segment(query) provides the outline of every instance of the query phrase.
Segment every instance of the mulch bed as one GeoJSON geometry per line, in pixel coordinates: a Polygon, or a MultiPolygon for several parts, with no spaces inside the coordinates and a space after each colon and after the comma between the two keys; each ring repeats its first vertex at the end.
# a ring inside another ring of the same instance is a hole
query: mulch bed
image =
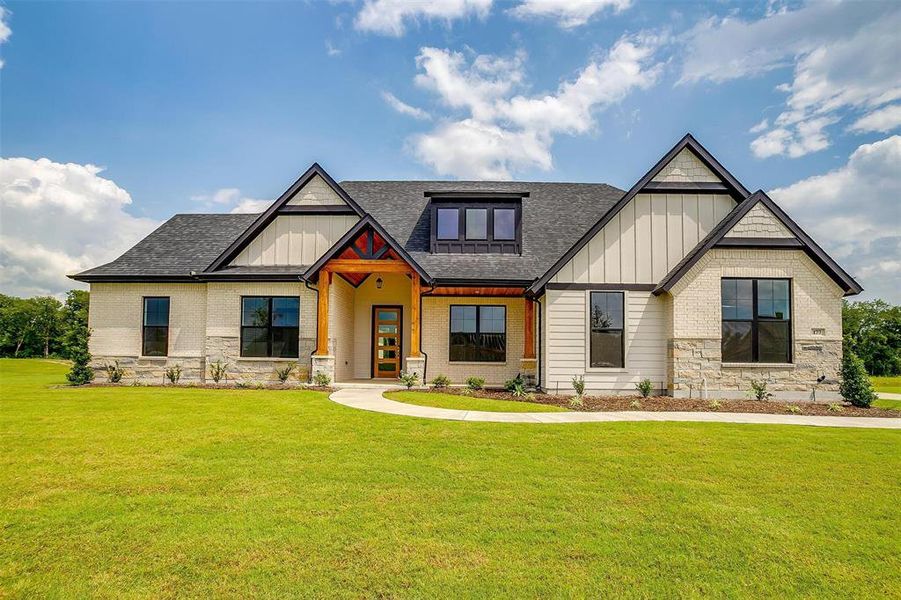
{"type": "MultiPolygon", "coordinates": [[[[256,390],[307,391],[334,392],[336,388],[293,383],[282,384],[273,382],[240,384],[232,383],[214,383],[204,384],[193,382],[173,384],[165,383],[140,383],[136,385],[129,381],[119,383],[99,382],[92,382],[84,386],[97,387],[144,387],[169,388],[225,389],[256,390]]],[[[58,387],[72,387],[63,385],[58,387]]]]}
{"type": "Polygon", "coordinates": [[[502,390],[484,390],[474,391],[467,388],[453,388],[418,390],[419,391],[452,394],[490,399],[536,403],[562,407],[572,411],[595,412],[626,411],[664,411],[786,414],[824,416],[855,416],[901,418],[901,411],[881,408],[858,408],[846,403],[840,404],[841,411],[831,411],[828,403],[739,400],[717,399],[718,406],[714,405],[712,400],[688,399],[680,399],[664,396],[642,398],[638,396],[584,396],[582,406],[570,406],[570,396],[533,393],[528,400],[515,397],[510,393],[502,390]],[[800,412],[792,413],[790,406],[797,407],[800,412]],[[638,406],[632,406],[637,400],[638,406]]]}

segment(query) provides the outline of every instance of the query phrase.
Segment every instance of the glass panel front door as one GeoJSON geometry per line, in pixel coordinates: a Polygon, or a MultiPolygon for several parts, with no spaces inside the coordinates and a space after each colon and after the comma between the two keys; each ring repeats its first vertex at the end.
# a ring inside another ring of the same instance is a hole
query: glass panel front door
{"type": "Polygon", "coordinates": [[[373,308],[373,376],[381,378],[397,378],[401,369],[401,340],[400,333],[402,325],[402,312],[400,307],[388,307],[378,306],[373,308]]]}

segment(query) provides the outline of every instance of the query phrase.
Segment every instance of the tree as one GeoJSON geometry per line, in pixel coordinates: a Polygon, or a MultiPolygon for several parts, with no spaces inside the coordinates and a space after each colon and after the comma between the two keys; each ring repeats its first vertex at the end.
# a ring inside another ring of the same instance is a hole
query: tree
{"type": "Polygon", "coordinates": [[[846,350],[843,355],[841,370],[840,394],[855,406],[868,408],[876,397],[862,360],[852,350],[846,350]]]}
{"type": "Polygon", "coordinates": [[[843,306],[843,334],[845,347],[855,353],[863,362],[868,373],[872,375],[901,375],[901,306],[893,306],[881,300],[874,300],[865,302],[845,302],[843,306]]]}
{"type": "Polygon", "coordinates": [[[29,300],[33,307],[34,321],[34,334],[41,343],[43,358],[49,358],[52,341],[55,351],[58,344],[58,338],[60,326],[62,304],[53,297],[38,297],[29,300]]]}
{"type": "Polygon", "coordinates": [[[78,385],[90,382],[94,377],[94,372],[90,366],[91,356],[88,350],[89,331],[87,318],[89,298],[87,292],[76,290],[71,290],[67,293],[66,304],[64,310],[64,332],[62,345],[65,353],[74,364],[67,375],[67,379],[73,384],[78,385]]]}

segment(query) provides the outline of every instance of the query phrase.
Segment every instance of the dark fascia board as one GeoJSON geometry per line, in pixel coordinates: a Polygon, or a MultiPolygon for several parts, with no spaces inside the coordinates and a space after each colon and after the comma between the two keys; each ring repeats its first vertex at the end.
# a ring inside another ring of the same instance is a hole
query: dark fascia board
{"type": "Polygon", "coordinates": [[[733,194],[733,190],[724,183],[712,182],[657,182],[651,181],[642,188],[641,193],[681,193],[704,194],[722,194],[726,193],[733,194]]]}
{"type": "Polygon", "coordinates": [[[283,207],[296,193],[314,177],[319,174],[326,182],[339,196],[349,206],[361,217],[365,216],[365,212],[318,163],[314,163],[307,170],[223,252],[206,268],[205,272],[215,271],[225,266],[267,226],[273,221],[283,207]]]}
{"type": "Polygon", "coordinates": [[[624,283],[548,283],[544,288],[554,290],[583,290],[606,291],[644,291],[651,292],[656,288],[656,284],[624,283]]]}
{"type": "Polygon", "coordinates": [[[520,192],[475,191],[425,191],[423,195],[435,201],[463,199],[480,199],[503,200],[519,200],[530,196],[530,192],[526,191],[520,192]]]}
{"type": "Polygon", "coordinates": [[[803,249],[821,269],[835,281],[844,291],[846,295],[854,295],[864,291],[862,287],[827,254],[773,201],[760,189],[741,203],[685,257],[664,278],[654,290],[655,295],[670,291],[675,284],[714,246],[741,246],[742,242],[752,238],[726,238],[725,235],[758,203],[762,204],[791,231],[801,245],[788,246],[793,242],[777,242],[762,246],[744,246],[748,247],[764,247],[769,248],[780,247],[784,249],[803,249]],[[730,239],[741,241],[721,243],[730,239]]]}
{"type": "Polygon", "coordinates": [[[196,280],[207,282],[230,281],[260,281],[283,282],[298,282],[302,280],[302,275],[298,273],[230,273],[212,272],[214,273],[201,273],[196,276],[196,280]]]}
{"type": "Polygon", "coordinates": [[[431,278],[428,274],[403,248],[371,215],[366,215],[349,230],[311,266],[307,270],[303,276],[305,280],[312,281],[314,277],[318,275],[319,270],[351,241],[368,226],[372,227],[401,258],[408,264],[427,282],[431,282],[431,278]]]}
{"type": "Polygon", "coordinates": [[[682,150],[688,148],[710,169],[731,187],[734,195],[744,198],[749,195],[749,191],[710,154],[691,134],[688,133],[674,146],[606,213],[549,269],[539,278],[535,282],[529,290],[531,294],[537,294],[561,268],[605,226],[636,195],[682,150]]]}
{"type": "Polygon", "coordinates": [[[777,249],[779,248],[792,249],[803,248],[805,244],[796,238],[765,238],[743,237],[724,237],[715,243],[715,247],[759,248],[777,249]]]}
{"type": "Polygon", "coordinates": [[[520,287],[527,288],[534,280],[496,279],[449,278],[437,278],[433,280],[433,287],[520,287]]]}
{"type": "Polygon", "coordinates": [[[284,205],[278,210],[278,214],[282,215],[289,214],[314,215],[350,215],[359,214],[353,207],[346,205],[299,206],[291,205],[284,205]]]}
{"type": "Polygon", "coordinates": [[[66,276],[74,280],[87,283],[136,283],[140,282],[157,283],[195,283],[198,281],[196,277],[189,275],[155,275],[123,274],[119,275],[111,274],[72,274],[66,276]]]}

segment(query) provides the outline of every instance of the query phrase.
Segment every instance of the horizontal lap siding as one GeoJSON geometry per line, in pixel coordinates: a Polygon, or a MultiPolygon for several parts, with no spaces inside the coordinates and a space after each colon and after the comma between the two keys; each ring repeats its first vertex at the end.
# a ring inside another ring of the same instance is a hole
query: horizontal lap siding
{"type": "Polygon", "coordinates": [[[548,290],[544,307],[543,342],[545,371],[543,377],[544,387],[552,392],[570,393],[572,376],[585,375],[586,389],[592,392],[633,392],[635,383],[645,378],[651,379],[657,387],[663,387],[666,379],[666,324],[665,301],[646,292],[627,292],[626,297],[627,328],[626,347],[626,370],[619,372],[601,372],[587,370],[587,295],[585,291],[548,290]]]}

